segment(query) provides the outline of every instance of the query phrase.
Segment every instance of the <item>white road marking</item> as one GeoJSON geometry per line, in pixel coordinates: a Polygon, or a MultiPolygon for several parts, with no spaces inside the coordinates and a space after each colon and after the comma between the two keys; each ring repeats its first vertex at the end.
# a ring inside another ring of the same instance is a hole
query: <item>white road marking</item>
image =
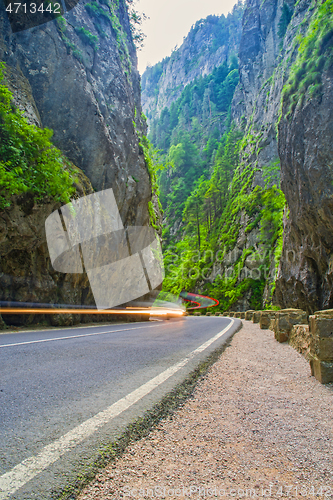
{"type": "Polygon", "coordinates": [[[73,429],[58,439],[46,446],[35,456],[27,458],[8,472],[0,476],[0,500],[5,500],[32,479],[62,456],[111,420],[129,408],[164,382],[186,365],[192,359],[198,354],[202,352],[223,335],[231,328],[235,321],[231,318],[231,323],[220,332],[194,350],[186,357],[181,361],[175,364],[164,371],[126,396],[73,429]]]}
{"type": "Polygon", "coordinates": [[[33,344],[47,342],[62,340],[69,339],[85,337],[101,335],[103,335],[115,332],[131,331],[133,330],[147,328],[151,328],[159,326],[163,326],[161,325],[152,325],[150,326],[145,326],[137,327],[122,329],[114,330],[103,332],[97,332],[77,335],[60,337],[56,338],[46,339],[42,339],[30,341],[26,341],[8,344],[6,344],[0,345],[0,348],[2,348],[22,345],[33,344]]]}
{"type": "MultiPolygon", "coordinates": [[[[0,335],[14,334],[27,333],[51,332],[57,331],[70,330],[85,329],[101,327],[110,326],[110,323],[99,323],[97,324],[92,325],[76,326],[65,326],[60,328],[56,328],[54,327],[46,329],[22,330],[10,330],[0,331],[0,335]]],[[[112,325],[117,326],[118,326],[122,324],[116,322],[112,325]]],[[[142,321],[138,322],[135,323],[143,323],[142,321]]]]}

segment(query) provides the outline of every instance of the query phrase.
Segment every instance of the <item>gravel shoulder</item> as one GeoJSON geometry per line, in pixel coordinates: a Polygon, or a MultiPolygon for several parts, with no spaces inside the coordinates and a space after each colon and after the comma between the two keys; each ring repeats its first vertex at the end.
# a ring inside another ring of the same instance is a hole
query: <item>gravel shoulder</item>
{"type": "Polygon", "coordinates": [[[131,445],[123,455],[97,475],[95,479],[79,496],[79,500],[99,500],[129,498],[254,498],[333,498],[333,442],[332,438],[333,385],[323,386],[311,376],[308,362],[289,345],[277,343],[271,330],[260,330],[259,325],[243,320],[243,328],[235,334],[229,346],[198,384],[191,398],[170,417],[163,421],[148,436],[131,445]]]}

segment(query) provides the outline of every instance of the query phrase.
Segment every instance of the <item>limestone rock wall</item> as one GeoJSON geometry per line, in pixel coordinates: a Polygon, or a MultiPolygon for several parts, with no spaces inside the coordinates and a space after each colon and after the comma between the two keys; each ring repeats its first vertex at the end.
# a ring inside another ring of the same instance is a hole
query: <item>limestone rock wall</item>
{"type": "MultiPolygon", "coordinates": [[[[291,21],[284,38],[278,35],[279,25],[285,0],[246,0],[239,49],[239,74],[240,80],[235,92],[232,104],[232,119],[244,133],[239,162],[239,168],[236,176],[243,177],[244,181],[251,180],[247,189],[247,195],[257,188],[268,189],[275,185],[280,188],[280,160],[278,146],[277,126],[279,115],[282,90],[291,64],[290,56],[293,38],[305,16],[303,11],[291,21]]],[[[269,231],[263,236],[262,229],[265,222],[261,216],[259,223],[255,223],[257,215],[249,216],[244,209],[239,212],[239,231],[235,247],[229,251],[222,262],[215,265],[216,269],[231,275],[234,262],[230,261],[229,255],[235,255],[235,262],[245,251],[251,251],[245,261],[239,277],[238,283],[247,278],[264,280],[263,305],[271,302],[278,266],[278,249],[279,241],[270,241],[269,231]]],[[[233,310],[245,311],[251,307],[252,290],[248,289],[232,306],[233,310]]],[[[294,8],[294,0],[289,0],[287,4],[291,12],[294,8]]],[[[261,214],[264,207],[260,207],[261,214]]]]}
{"type": "MultiPolygon", "coordinates": [[[[54,131],[53,142],[78,168],[76,186],[77,196],[112,187],[124,225],[149,225],[150,219],[148,203],[152,200],[151,180],[145,163],[143,150],[139,145],[139,135],[146,132],[146,126],[141,117],[140,78],[137,69],[136,51],[132,40],[125,0],[97,3],[102,15],[96,16],[81,2],[61,19],[13,35],[2,3],[0,7],[0,60],[6,62],[6,81],[14,97],[14,104],[22,110],[29,122],[41,127],[48,127],[54,131]],[[79,35],[82,27],[90,34],[90,40],[79,35]]],[[[94,304],[87,276],[56,273],[51,266],[46,243],[44,223],[49,214],[61,206],[50,198],[37,204],[27,195],[13,197],[11,206],[0,212],[0,301],[65,304],[94,304]]],[[[3,317],[7,323],[20,325],[40,321],[43,317],[23,316],[3,317]]],[[[58,325],[63,319],[53,315],[44,319],[58,325]]],[[[68,322],[79,321],[79,317],[68,317],[68,322]]]]}
{"type": "Polygon", "coordinates": [[[237,57],[241,30],[241,15],[243,7],[239,4],[234,9],[233,13],[226,17],[209,16],[205,19],[197,22],[192,28],[180,47],[175,49],[171,55],[153,67],[148,67],[142,77],[142,101],[144,111],[149,121],[158,118],[164,107],[169,107],[180,95],[186,85],[201,76],[209,75],[215,68],[226,62],[230,62],[232,56],[237,57]]]}
{"type": "Polygon", "coordinates": [[[54,131],[53,142],[68,158],[86,174],[95,190],[113,187],[124,224],[146,225],[149,220],[148,203],[151,199],[151,185],[143,154],[139,147],[138,131],[145,132],[145,125],[141,120],[140,79],[137,69],[136,51],[131,38],[129,20],[124,0],[117,2],[110,0],[110,7],[104,4],[97,4],[106,14],[99,18],[90,13],[81,2],[62,18],[31,29],[13,34],[2,5],[0,9],[0,60],[4,61],[10,69],[12,84],[17,90],[17,98],[26,101],[22,105],[26,110],[30,107],[38,117],[41,126],[50,128],[54,131]],[[80,36],[80,27],[86,30],[99,41],[91,44],[80,36]]]}
{"type": "MultiPolygon", "coordinates": [[[[310,313],[317,309],[332,308],[332,254],[333,250],[332,229],[332,161],[333,155],[332,66],[322,71],[322,94],[314,98],[308,91],[289,118],[285,119],[288,109],[283,104],[283,90],[288,81],[294,64],[298,56],[298,34],[303,39],[311,22],[322,2],[315,5],[308,0],[293,1],[269,0],[247,0],[243,21],[243,30],[240,45],[240,82],[233,99],[233,117],[239,125],[245,127],[249,145],[245,149],[246,162],[255,170],[252,189],[257,185],[264,186],[266,168],[278,164],[279,170],[272,179],[272,183],[281,180],[281,188],[285,195],[287,204],[284,219],[283,248],[278,271],[273,272],[271,278],[276,284],[272,302],[284,308],[290,307],[303,309],[310,313]],[[292,16],[283,38],[278,34],[284,4],[287,4],[292,16]]],[[[332,45],[332,39],[327,34],[324,49],[332,45]]],[[[270,296],[267,288],[264,295],[270,296]]]]}
{"type": "Polygon", "coordinates": [[[286,220],[284,232],[284,244],[276,290],[276,299],[282,306],[299,307],[312,312],[317,309],[331,309],[333,305],[333,190],[333,67],[323,74],[323,93],[321,97],[307,100],[301,108],[296,109],[292,119],[280,121],[279,132],[279,153],[281,160],[282,188],[285,193],[289,209],[289,216],[286,220]]]}

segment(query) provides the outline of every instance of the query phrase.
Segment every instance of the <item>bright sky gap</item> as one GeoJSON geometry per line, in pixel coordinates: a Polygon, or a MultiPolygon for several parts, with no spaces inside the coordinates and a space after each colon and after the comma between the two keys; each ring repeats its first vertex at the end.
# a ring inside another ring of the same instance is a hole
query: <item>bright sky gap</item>
{"type": "Polygon", "coordinates": [[[142,28],[144,33],[147,35],[144,41],[144,48],[138,52],[139,68],[141,75],[148,65],[154,65],[165,57],[170,55],[176,45],[180,46],[191,27],[197,21],[210,15],[227,15],[232,9],[236,2],[235,0],[138,0],[135,4],[135,8],[140,12],[144,12],[149,19],[144,22],[142,28]]]}

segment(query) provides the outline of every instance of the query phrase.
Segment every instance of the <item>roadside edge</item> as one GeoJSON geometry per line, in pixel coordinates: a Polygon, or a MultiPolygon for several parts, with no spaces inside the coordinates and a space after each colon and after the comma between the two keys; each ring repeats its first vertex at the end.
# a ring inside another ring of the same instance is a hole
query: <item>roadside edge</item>
{"type": "Polygon", "coordinates": [[[211,366],[215,363],[230,344],[232,337],[244,326],[240,319],[230,331],[220,346],[211,353],[179,384],[150,409],[145,412],[142,416],[127,426],[119,438],[99,450],[97,454],[97,458],[86,469],[84,474],[78,474],[77,478],[71,485],[67,486],[60,492],[54,492],[53,500],[75,500],[81,492],[95,477],[99,471],[123,455],[126,451],[129,445],[147,436],[163,419],[174,414],[192,395],[198,382],[207,374],[211,366]]]}

